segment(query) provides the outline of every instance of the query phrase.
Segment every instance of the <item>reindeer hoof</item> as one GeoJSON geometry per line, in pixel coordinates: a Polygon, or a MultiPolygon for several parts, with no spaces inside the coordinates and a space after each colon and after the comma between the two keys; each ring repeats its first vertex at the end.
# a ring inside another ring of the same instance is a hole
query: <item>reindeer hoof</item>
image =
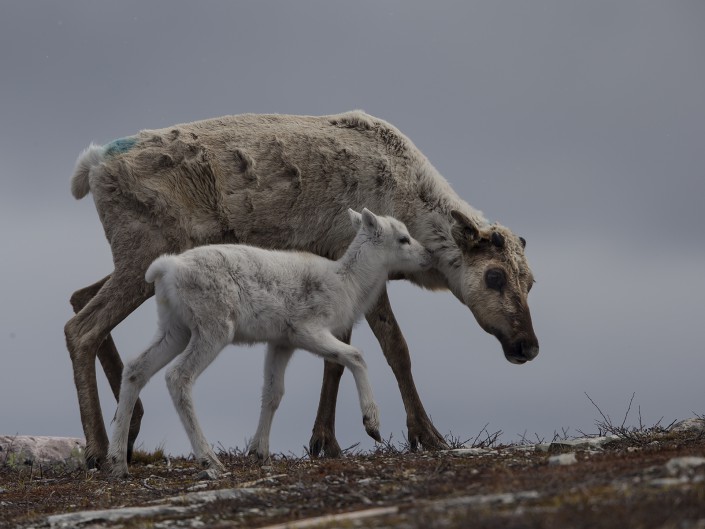
{"type": "Polygon", "coordinates": [[[91,456],[90,457],[86,457],[86,468],[89,470],[96,469],[99,467],[98,462],[98,458],[91,456]]]}
{"type": "Polygon", "coordinates": [[[411,452],[416,451],[420,445],[426,450],[445,450],[449,448],[448,444],[440,433],[436,429],[428,418],[411,422],[407,421],[408,436],[411,452]]]}
{"type": "Polygon", "coordinates": [[[104,449],[95,449],[93,445],[86,445],[84,452],[85,463],[88,470],[98,469],[98,470],[102,469],[105,465],[106,461],[106,455],[108,451],[107,445],[104,449]]]}
{"type": "Polygon", "coordinates": [[[338,443],[334,435],[319,431],[314,430],[309,443],[309,454],[313,457],[319,457],[321,454],[328,458],[338,458],[341,456],[342,452],[338,443]]]}

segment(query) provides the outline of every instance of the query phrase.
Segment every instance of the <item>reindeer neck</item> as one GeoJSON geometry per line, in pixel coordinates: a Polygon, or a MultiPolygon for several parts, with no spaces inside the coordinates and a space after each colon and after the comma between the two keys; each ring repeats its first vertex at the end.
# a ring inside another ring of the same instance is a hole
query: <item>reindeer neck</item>
{"type": "Polygon", "coordinates": [[[450,211],[457,210],[474,220],[481,226],[489,223],[481,212],[475,209],[457,195],[442,177],[432,167],[428,166],[420,176],[415,186],[406,191],[405,195],[396,200],[395,213],[407,226],[412,236],[434,253],[434,267],[438,274],[434,280],[440,283],[431,282],[431,288],[437,288],[441,283],[462,300],[459,288],[462,272],[461,268],[463,257],[461,252],[454,240],[451,231],[453,222],[450,211]]]}

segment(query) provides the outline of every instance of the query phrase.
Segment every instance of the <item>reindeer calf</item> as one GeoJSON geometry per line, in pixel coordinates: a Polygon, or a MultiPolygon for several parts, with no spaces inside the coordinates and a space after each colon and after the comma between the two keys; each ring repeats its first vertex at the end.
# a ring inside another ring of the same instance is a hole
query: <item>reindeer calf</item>
{"type": "Polygon", "coordinates": [[[373,439],[380,441],[378,411],[368,379],[366,365],[360,351],[336,338],[350,328],[375,302],[391,272],[415,272],[431,267],[431,255],[421,244],[411,238],[404,223],[389,217],[378,217],[365,208],[361,214],[349,209],[350,218],[358,233],[337,262],[303,252],[271,251],[244,245],[215,245],[198,247],[177,255],[164,255],[155,260],[146,272],[146,281],[154,282],[159,318],[159,331],[153,345],[125,366],[108,461],[115,476],[127,476],[128,431],[133,408],[142,388],[155,373],[176,357],[178,362],[166,374],[167,385],[196,457],[203,465],[220,471],[224,468],[205,439],[194,412],[192,389],[195,380],[228,343],[268,343],[259,425],[248,450],[264,460],[269,457],[269,435],[274,414],[284,393],[284,373],[293,350],[301,348],[348,368],[354,376],[366,431],[373,439]]]}

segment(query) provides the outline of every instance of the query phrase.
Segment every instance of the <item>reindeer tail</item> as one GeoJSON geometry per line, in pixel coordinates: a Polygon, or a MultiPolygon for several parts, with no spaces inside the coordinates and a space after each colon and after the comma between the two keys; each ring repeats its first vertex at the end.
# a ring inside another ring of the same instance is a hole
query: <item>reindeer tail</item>
{"type": "Polygon", "coordinates": [[[90,192],[89,177],[91,168],[101,163],[104,157],[104,148],[98,145],[90,144],[81,154],[77,160],[73,176],[71,180],[71,192],[76,199],[80,199],[84,197],[90,192]]]}

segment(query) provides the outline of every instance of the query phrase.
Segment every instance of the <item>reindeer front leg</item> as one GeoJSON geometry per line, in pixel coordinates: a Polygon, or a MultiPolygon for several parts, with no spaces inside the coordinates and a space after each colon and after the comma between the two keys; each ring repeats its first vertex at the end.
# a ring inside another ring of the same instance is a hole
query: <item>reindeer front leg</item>
{"type": "MultiPolygon", "coordinates": [[[[318,409],[309,444],[309,453],[313,456],[319,456],[322,452],[326,457],[335,458],[340,457],[342,452],[335,436],[335,418],[337,398],[340,381],[344,371],[344,366],[325,360],[324,365],[324,373],[318,409]]],[[[352,330],[350,329],[343,335],[339,337],[342,342],[350,344],[352,330]]]]}
{"type": "MultiPolygon", "coordinates": [[[[448,445],[442,436],[433,425],[426,412],[416,389],[412,374],[408,347],[394,315],[385,288],[376,303],[365,317],[379,342],[385,356],[397,380],[407,415],[408,438],[412,450],[416,450],[420,443],[425,449],[434,450],[447,449],[448,445]]],[[[322,452],[328,457],[340,457],[341,451],[335,436],[335,410],[340,379],[343,373],[343,367],[326,361],[323,382],[318,410],[309,447],[311,455],[317,456],[322,452]]],[[[350,342],[349,334],[343,341],[350,342]]]]}
{"type": "Polygon", "coordinates": [[[324,365],[324,373],[318,409],[309,444],[309,453],[316,457],[322,453],[327,457],[336,458],[341,456],[341,450],[335,436],[335,418],[337,398],[340,380],[344,371],[344,366],[325,360],[324,365]]]}
{"type": "Polygon", "coordinates": [[[386,359],[391,368],[397,380],[407,415],[408,438],[412,451],[416,450],[420,443],[425,449],[432,450],[448,449],[448,445],[442,436],[433,425],[426,412],[416,389],[411,370],[410,356],[407,344],[391,308],[386,288],[385,288],[376,303],[366,316],[367,321],[380,344],[386,359]]]}

